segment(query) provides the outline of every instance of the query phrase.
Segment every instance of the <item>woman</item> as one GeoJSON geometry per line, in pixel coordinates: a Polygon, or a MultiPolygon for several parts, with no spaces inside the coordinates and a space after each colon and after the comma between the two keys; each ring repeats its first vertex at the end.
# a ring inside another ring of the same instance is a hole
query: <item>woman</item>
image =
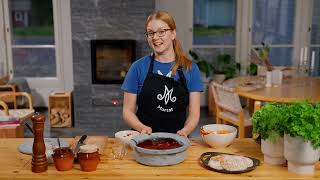
{"type": "Polygon", "coordinates": [[[190,134],[198,124],[200,113],[200,93],[203,89],[199,70],[196,64],[192,63],[183,52],[180,44],[176,37],[176,26],[173,18],[166,11],[157,11],[148,17],[146,23],[146,35],[149,46],[153,49],[153,53],[142,58],[133,63],[128,72],[121,89],[124,90],[123,117],[126,122],[134,129],[142,133],[163,132],[177,133],[182,136],[186,136],[190,134]],[[136,112],[136,103],[138,107],[136,112]]]}

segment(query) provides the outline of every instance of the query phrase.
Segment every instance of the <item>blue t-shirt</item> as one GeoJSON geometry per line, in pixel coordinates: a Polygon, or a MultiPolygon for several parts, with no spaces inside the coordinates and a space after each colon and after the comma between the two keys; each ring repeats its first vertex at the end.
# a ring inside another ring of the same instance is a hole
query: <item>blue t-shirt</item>
{"type": "MultiPolygon", "coordinates": [[[[144,81],[146,78],[151,60],[151,56],[148,55],[134,62],[130,68],[126,76],[121,88],[122,90],[135,94],[139,94],[143,85],[144,81]]],[[[184,75],[186,79],[187,89],[188,87],[189,92],[202,92],[203,90],[203,86],[199,69],[197,65],[193,63],[191,68],[189,71],[183,70],[184,75]]],[[[154,62],[154,66],[153,73],[173,78],[177,81],[180,79],[178,72],[173,77],[171,74],[171,68],[175,63],[176,62],[163,63],[156,60],[154,62]]]]}

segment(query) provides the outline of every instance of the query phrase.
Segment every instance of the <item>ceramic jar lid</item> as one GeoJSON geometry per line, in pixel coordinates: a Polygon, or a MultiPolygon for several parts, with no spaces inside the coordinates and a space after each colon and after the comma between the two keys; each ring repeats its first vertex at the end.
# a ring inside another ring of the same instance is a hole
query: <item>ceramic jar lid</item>
{"type": "Polygon", "coordinates": [[[80,146],[80,151],[78,152],[83,153],[92,153],[97,152],[98,148],[96,145],[92,144],[86,144],[88,145],[84,145],[80,146]]]}

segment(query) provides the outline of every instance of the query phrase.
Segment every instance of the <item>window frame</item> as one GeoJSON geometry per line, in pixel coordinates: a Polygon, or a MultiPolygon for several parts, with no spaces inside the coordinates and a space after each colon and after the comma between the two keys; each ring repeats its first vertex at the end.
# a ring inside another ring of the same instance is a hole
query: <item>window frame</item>
{"type": "MultiPolygon", "coordinates": [[[[262,47],[259,45],[252,45],[252,39],[253,3],[254,0],[243,0],[241,1],[237,1],[237,8],[236,39],[235,46],[231,45],[193,45],[193,40],[191,47],[194,48],[235,48],[235,56],[236,62],[240,62],[241,66],[240,74],[246,74],[246,68],[249,64],[250,54],[251,47],[262,47]]],[[[299,60],[300,56],[300,49],[303,47],[320,47],[320,44],[315,45],[311,45],[310,36],[311,36],[312,14],[313,10],[312,5],[314,0],[296,0],[293,40],[292,44],[272,45],[270,46],[275,48],[284,47],[289,47],[293,48],[292,55],[292,66],[298,67],[299,60]]],[[[309,58],[310,54],[309,52],[308,56],[309,58]]],[[[194,3],[192,3],[193,8],[194,3]]],[[[192,15],[193,18],[193,12],[192,15]]]]}
{"type": "Polygon", "coordinates": [[[54,32],[55,45],[11,45],[11,31],[9,11],[9,0],[3,0],[0,4],[0,28],[2,25],[6,32],[0,32],[0,37],[3,36],[5,40],[5,43],[0,43],[0,47],[2,46],[6,47],[0,49],[5,49],[5,53],[1,53],[0,57],[4,63],[6,71],[10,76],[11,78],[14,77],[13,70],[12,48],[55,48],[56,64],[56,77],[28,77],[26,78],[31,89],[40,95],[42,100],[38,103],[42,106],[46,106],[48,104],[47,95],[51,92],[57,90],[66,90],[70,91],[73,90],[73,67],[72,58],[71,21],[71,13],[70,0],[52,0],[53,10],[54,32]]]}
{"type": "MultiPolygon", "coordinates": [[[[240,31],[241,27],[242,12],[241,6],[237,5],[242,2],[235,0],[236,4],[236,17],[235,32],[236,30],[235,37],[235,45],[194,45],[193,42],[193,33],[191,33],[192,39],[191,44],[192,42],[192,48],[210,48],[208,49],[215,48],[213,49],[220,48],[234,48],[235,50],[235,57],[236,62],[239,62],[239,58],[237,58],[240,54],[239,50],[241,46],[240,42],[240,36],[238,35],[240,31]]],[[[192,21],[192,29],[193,27],[193,16],[194,14],[193,9],[194,3],[192,3],[192,21]]]]}

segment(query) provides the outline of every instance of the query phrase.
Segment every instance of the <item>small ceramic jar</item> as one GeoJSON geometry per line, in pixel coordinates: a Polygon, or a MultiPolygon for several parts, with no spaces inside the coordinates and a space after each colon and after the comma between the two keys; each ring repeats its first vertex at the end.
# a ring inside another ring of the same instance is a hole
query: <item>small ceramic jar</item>
{"type": "Polygon", "coordinates": [[[57,148],[54,150],[54,154],[52,155],[55,166],[58,171],[66,171],[72,169],[73,165],[74,157],[74,155],[72,151],[69,147],[60,147],[62,148],[57,148]]]}
{"type": "Polygon", "coordinates": [[[91,171],[95,171],[100,161],[100,157],[97,146],[89,144],[87,145],[80,146],[80,150],[77,156],[80,166],[81,170],[84,171],[90,172],[91,171]]]}

